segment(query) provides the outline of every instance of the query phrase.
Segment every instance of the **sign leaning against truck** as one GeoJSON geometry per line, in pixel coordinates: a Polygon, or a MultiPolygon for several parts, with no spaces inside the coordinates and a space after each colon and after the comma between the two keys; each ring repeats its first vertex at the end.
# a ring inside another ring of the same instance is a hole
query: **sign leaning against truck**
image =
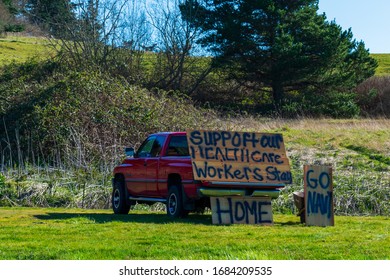
{"type": "Polygon", "coordinates": [[[190,154],[192,163],[194,178],[196,180],[227,182],[258,183],[272,186],[278,184],[287,184],[292,182],[289,161],[286,154],[283,138],[281,134],[242,132],[216,131],[192,130],[188,130],[187,135],[190,154]]]}

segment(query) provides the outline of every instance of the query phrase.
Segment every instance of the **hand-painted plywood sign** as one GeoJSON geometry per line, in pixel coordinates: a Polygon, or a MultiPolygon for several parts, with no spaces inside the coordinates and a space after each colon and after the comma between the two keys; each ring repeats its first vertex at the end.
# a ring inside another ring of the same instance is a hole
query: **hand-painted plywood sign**
{"type": "Polygon", "coordinates": [[[194,177],[197,180],[201,180],[227,182],[237,182],[275,184],[283,184],[292,182],[292,178],[290,170],[289,161],[286,154],[283,138],[281,134],[240,132],[192,130],[187,132],[190,153],[192,161],[194,177]]]}
{"type": "Polygon", "coordinates": [[[271,198],[254,198],[232,197],[211,197],[212,219],[213,224],[248,224],[269,225],[273,225],[273,219],[271,202],[271,198]]]}
{"type": "Polygon", "coordinates": [[[306,166],[304,168],[304,187],[305,209],[305,217],[306,225],[323,226],[334,226],[334,218],[333,195],[332,167],[327,166],[306,166]]]}

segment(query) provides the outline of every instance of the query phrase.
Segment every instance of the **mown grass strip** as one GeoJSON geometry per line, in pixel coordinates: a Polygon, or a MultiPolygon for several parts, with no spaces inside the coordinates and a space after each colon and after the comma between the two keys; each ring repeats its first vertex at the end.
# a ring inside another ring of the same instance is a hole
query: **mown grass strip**
{"type": "Polygon", "coordinates": [[[162,212],[133,211],[128,215],[113,215],[110,210],[91,210],[50,208],[0,208],[0,259],[67,259],[71,260],[84,259],[162,259],[166,260],[179,259],[198,260],[219,259],[280,259],[284,260],[317,259],[346,259],[351,260],[364,259],[390,259],[390,217],[336,217],[336,226],[324,228],[316,227],[306,227],[299,223],[299,218],[293,215],[274,215],[274,226],[267,227],[248,225],[212,226],[210,214],[200,215],[192,215],[182,220],[171,220],[162,212]]]}

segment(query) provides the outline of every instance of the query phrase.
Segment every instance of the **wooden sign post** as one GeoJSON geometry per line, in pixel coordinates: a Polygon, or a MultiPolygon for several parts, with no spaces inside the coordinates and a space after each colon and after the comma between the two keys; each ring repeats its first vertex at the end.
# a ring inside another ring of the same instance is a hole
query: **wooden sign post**
{"type": "Polygon", "coordinates": [[[306,225],[313,226],[334,226],[334,218],[333,195],[332,167],[327,166],[310,166],[306,165],[304,168],[304,187],[305,209],[305,219],[306,225]]]}
{"type": "MultiPolygon", "coordinates": [[[[284,187],[284,184],[292,182],[289,161],[286,154],[283,138],[281,134],[263,133],[219,131],[188,130],[187,137],[192,164],[194,179],[215,183],[213,188],[222,188],[228,186],[247,190],[255,186],[269,191],[284,187]]],[[[241,196],[224,197],[211,197],[212,220],[214,224],[225,224],[240,223],[268,225],[273,223],[272,216],[271,198],[264,196],[251,197],[241,196]]]]}

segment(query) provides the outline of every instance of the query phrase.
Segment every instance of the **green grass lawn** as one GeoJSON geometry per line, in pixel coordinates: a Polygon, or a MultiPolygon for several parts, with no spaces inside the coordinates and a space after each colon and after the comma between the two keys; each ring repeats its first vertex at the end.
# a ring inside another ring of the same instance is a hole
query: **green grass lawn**
{"type": "Polygon", "coordinates": [[[133,211],[128,215],[113,215],[110,210],[92,210],[49,208],[0,208],[0,259],[46,259],[59,259],[76,260],[83,259],[96,260],[103,259],[124,260],[128,259],[137,260],[152,259],[177,260],[227,260],[291,260],[324,259],[367,260],[390,259],[390,217],[335,217],[335,227],[307,227],[299,223],[299,218],[293,215],[274,215],[274,226],[235,225],[227,226],[212,225],[210,214],[192,215],[182,220],[171,220],[162,212],[133,211]]]}

